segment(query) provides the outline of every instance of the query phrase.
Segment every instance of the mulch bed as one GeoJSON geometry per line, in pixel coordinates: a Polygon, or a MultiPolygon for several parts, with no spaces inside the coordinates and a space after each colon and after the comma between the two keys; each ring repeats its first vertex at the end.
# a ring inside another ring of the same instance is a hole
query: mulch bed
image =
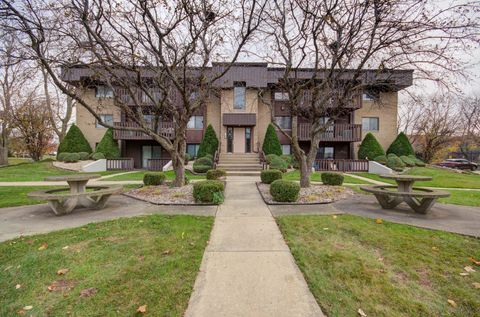
{"type": "Polygon", "coordinates": [[[270,194],[270,185],[257,182],[257,187],[262,197],[266,204],[275,205],[303,205],[324,204],[331,203],[335,201],[347,198],[353,195],[354,193],[351,189],[341,186],[329,186],[325,185],[313,184],[308,188],[301,188],[300,190],[299,199],[295,202],[275,202],[270,194]]]}

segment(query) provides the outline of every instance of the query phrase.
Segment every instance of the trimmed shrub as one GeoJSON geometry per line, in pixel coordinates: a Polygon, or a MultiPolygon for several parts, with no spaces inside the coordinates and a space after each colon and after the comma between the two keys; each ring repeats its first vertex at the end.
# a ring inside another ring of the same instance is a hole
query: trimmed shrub
{"type": "Polygon", "coordinates": [[[281,202],[294,202],[298,200],[300,189],[300,185],[296,182],[285,180],[276,180],[270,184],[270,193],[274,201],[281,202]]]}
{"type": "Polygon", "coordinates": [[[385,154],[384,150],[375,137],[372,133],[367,133],[362,142],[360,145],[358,152],[358,158],[361,159],[367,159],[367,158],[371,160],[378,156],[385,155],[385,154]]]}
{"type": "Polygon", "coordinates": [[[65,152],[57,154],[57,160],[60,161],[64,162],[66,157],[71,153],[68,152],[65,152]]]}
{"type": "Polygon", "coordinates": [[[104,154],[105,158],[111,159],[120,157],[120,152],[117,141],[114,140],[113,135],[113,129],[109,128],[105,133],[97,147],[96,146],[95,152],[102,153],[104,154]]]}
{"type": "Polygon", "coordinates": [[[269,169],[271,170],[262,170],[261,173],[261,182],[265,184],[271,184],[273,181],[278,180],[283,178],[283,173],[279,170],[273,169],[269,169]]]}
{"type": "Polygon", "coordinates": [[[215,151],[218,149],[219,141],[216,134],[214,129],[211,124],[209,124],[206,129],[205,134],[200,144],[199,149],[197,155],[197,157],[203,157],[208,154],[212,155],[212,160],[215,153],[215,151]]]}
{"type": "Polygon", "coordinates": [[[292,165],[293,159],[293,155],[282,155],[281,157],[288,165],[288,167],[291,167],[292,165]]]}
{"type": "Polygon", "coordinates": [[[323,183],[323,184],[327,185],[338,186],[342,185],[344,180],[344,176],[340,173],[324,172],[322,173],[321,174],[321,179],[323,183]]]}
{"type": "Polygon", "coordinates": [[[395,154],[399,157],[404,155],[405,156],[414,155],[414,151],[412,146],[406,135],[402,132],[401,131],[389,147],[387,151],[388,154],[392,154],[391,153],[395,154]]]}
{"type": "Polygon", "coordinates": [[[89,160],[90,156],[90,154],[86,152],[80,152],[78,153],[80,158],[79,159],[83,161],[84,160],[89,160]]]}
{"type": "Polygon", "coordinates": [[[207,157],[199,157],[194,163],[194,164],[203,165],[213,166],[213,160],[211,158],[207,157]]]}
{"type": "Polygon", "coordinates": [[[224,183],[220,181],[216,180],[207,180],[205,181],[201,181],[193,184],[193,195],[196,201],[210,203],[214,203],[214,193],[222,193],[223,198],[224,187],[224,183]]]}
{"type": "Polygon", "coordinates": [[[188,153],[185,153],[184,159],[185,161],[185,163],[187,163],[192,160],[192,156],[188,153]]]}
{"type": "Polygon", "coordinates": [[[387,156],[385,155],[381,155],[376,157],[375,156],[374,161],[375,161],[381,164],[386,165],[387,163],[387,156]]]}
{"type": "Polygon", "coordinates": [[[198,158],[193,164],[193,168],[194,172],[199,173],[205,173],[213,167],[213,161],[208,157],[200,157],[202,158],[198,158]]]}
{"type": "Polygon", "coordinates": [[[270,162],[275,158],[279,158],[279,156],[275,154],[269,154],[265,156],[265,159],[268,164],[272,163],[270,162]]]}
{"type": "Polygon", "coordinates": [[[417,164],[415,164],[415,160],[414,160],[407,156],[401,156],[400,158],[404,164],[408,167],[413,167],[417,164]]]}
{"type": "Polygon", "coordinates": [[[421,167],[425,167],[426,165],[423,161],[419,159],[414,155],[409,155],[408,157],[412,159],[415,163],[415,165],[421,167]]]}
{"type": "Polygon", "coordinates": [[[68,163],[72,163],[77,162],[80,160],[80,155],[77,153],[66,153],[65,158],[64,156],[64,161],[68,163]]]}
{"type": "Polygon", "coordinates": [[[271,169],[277,169],[283,172],[286,172],[288,167],[288,164],[280,157],[278,156],[274,158],[271,161],[269,165],[271,169]]]}
{"type": "Polygon", "coordinates": [[[57,151],[57,159],[59,154],[64,152],[73,153],[83,152],[92,153],[92,150],[88,142],[84,136],[81,130],[73,123],[69,130],[60,144],[57,151]]]}
{"type": "Polygon", "coordinates": [[[213,163],[214,157],[212,154],[207,154],[202,157],[210,158],[208,159],[212,160],[213,163]]]}
{"type": "Polygon", "coordinates": [[[266,155],[271,154],[275,154],[279,156],[283,155],[281,145],[274,127],[272,124],[269,124],[266,131],[263,144],[262,149],[265,154],[266,155]]]}
{"type": "Polygon", "coordinates": [[[393,154],[389,154],[387,158],[387,167],[391,168],[393,170],[398,171],[402,171],[405,166],[405,165],[401,159],[397,156],[393,154]]]}
{"type": "Polygon", "coordinates": [[[148,172],[146,173],[145,173],[143,178],[143,182],[145,186],[156,186],[161,185],[165,182],[166,178],[166,175],[162,172],[148,172]]]}
{"type": "Polygon", "coordinates": [[[91,154],[91,159],[95,160],[104,159],[105,159],[105,155],[102,153],[95,153],[91,154]]]}
{"type": "Polygon", "coordinates": [[[207,180],[216,180],[223,177],[226,177],[226,171],[223,169],[210,169],[209,171],[208,169],[206,176],[207,180]]]}

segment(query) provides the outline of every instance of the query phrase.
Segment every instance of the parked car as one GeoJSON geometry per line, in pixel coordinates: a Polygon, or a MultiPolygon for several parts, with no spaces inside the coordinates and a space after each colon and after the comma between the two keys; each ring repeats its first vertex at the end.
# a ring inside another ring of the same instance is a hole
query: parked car
{"type": "Polygon", "coordinates": [[[455,168],[465,170],[476,170],[478,167],[478,165],[465,159],[447,159],[442,162],[436,165],[451,168],[455,168]]]}

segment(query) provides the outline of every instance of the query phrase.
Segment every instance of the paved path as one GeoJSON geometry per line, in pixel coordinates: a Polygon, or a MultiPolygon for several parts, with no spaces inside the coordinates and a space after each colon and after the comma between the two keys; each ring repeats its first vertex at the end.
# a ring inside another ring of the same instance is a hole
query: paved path
{"type": "Polygon", "coordinates": [[[262,200],[253,181],[233,181],[229,180],[226,190],[226,201],[218,210],[209,245],[205,251],[203,260],[185,316],[190,317],[237,317],[259,316],[263,317],[324,316],[310,291],[289,250],[269,210],[262,200]]]}

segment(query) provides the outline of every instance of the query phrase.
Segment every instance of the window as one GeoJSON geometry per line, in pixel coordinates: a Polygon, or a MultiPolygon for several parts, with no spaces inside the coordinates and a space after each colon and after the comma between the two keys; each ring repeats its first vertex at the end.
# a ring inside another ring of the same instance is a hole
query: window
{"type": "MultiPolygon", "coordinates": [[[[108,124],[113,125],[113,115],[111,114],[101,114],[99,115],[102,121],[103,122],[108,124]]],[[[104,128],[104,126],[100,125],[100,124],[97,119],[96,124],[96,128],[104,128]]]]}
{"type": "Polygon", "coordinates": [[[246,83],[244,82],[234,82],[234,109],[237,109],[244,110],[246,105],[246,83]]]}
{"type": "Polygon", "coordinates": [[[290,155],[291,153],[291,145],[282,145],[282,154],[285,155],[290,155]]]}
{"type": "Polygon", "coordinates": [[[203,116],[192,116],[189,121],[187,125],[187,128],[190,129],[203,129],[203,116]]]}
{"type": "Polygon", "coordinates": [[[376,94],[375,92],[369,91],[365,91],[362,95],[362,100],[365,101],[374,101],[378,99],[379,98],[378,93],[376,94]]]}
{"type": "Polygon", "coordinates": [[[198,144],[187,144],[187,153],[192,157],[196,157],[197,155],[198,150],[200,145],[198,144]]]}
{"type": "Polygon", "coordinates": [[[317,158],[320,159],[333,159],[334,157],[334,147],[319,147],[317,154],[317,158]]]}
{"type": "Polygon", "coordinates": [[[291,129],[291,117],[289,116],[276,116],[275,119],[275,123],[282,129],[291,129]]]}
{"type": "Polygon", "coordinates": [[[96,87],[96,97],[99,98],[113,98],[113,90],[111,87],[103,85],[101,85],[96,87]]]}
{"type": "Polygon", "coordinates": [[[283,101],[289,100],[289,94],[286,92],[275,92],[274,95],[274,100],[283,101]]]}
{"type": "Polygon", "coordinates": [[[379,131],[379,118],[377,117],[363,117],[362,120],[362,131],[379,131]]]}

